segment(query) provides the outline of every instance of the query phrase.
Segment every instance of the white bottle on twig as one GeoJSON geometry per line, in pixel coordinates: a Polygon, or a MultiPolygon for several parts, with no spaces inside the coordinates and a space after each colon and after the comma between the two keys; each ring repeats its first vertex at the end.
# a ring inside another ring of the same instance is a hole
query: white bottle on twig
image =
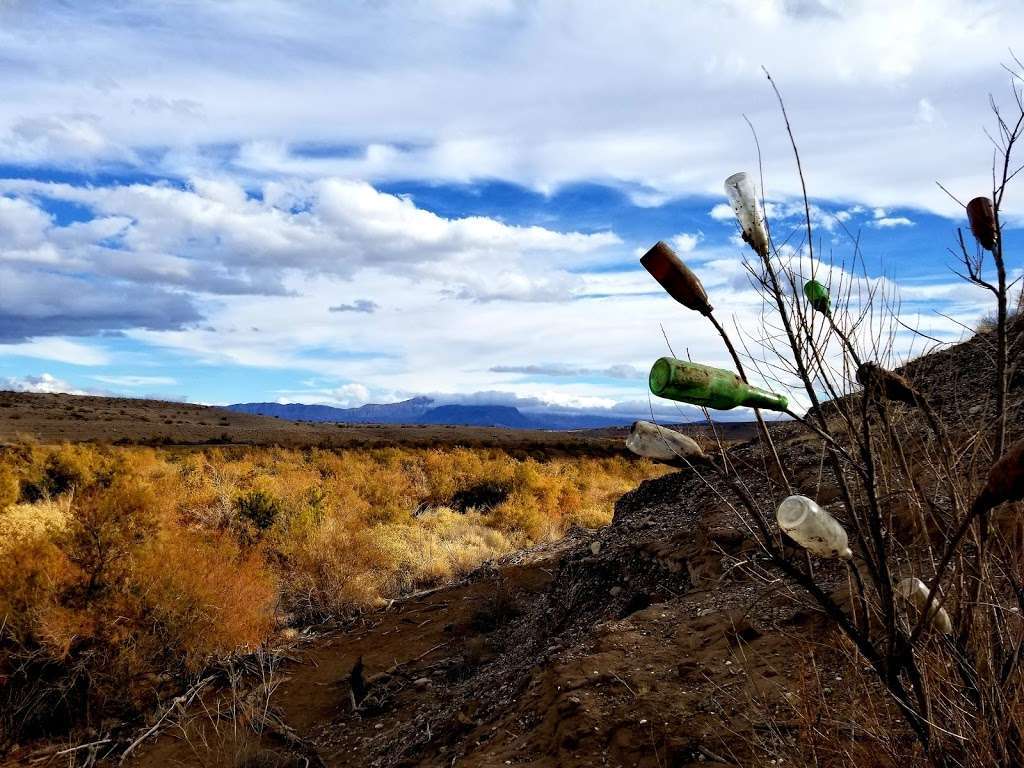
{"type": "Polygon", "coordinates": [[[840,523],[810,498],[798,495],[788,497],[781,502],[776,513],[776,519],[781,529],[791,538],[810,552],[818,556],[829,558],[851,559],[853,554],[848,545],[847,533],[840,523]]]}
{"type": "Polygon", "coordinates": [[[635,454],[655,461],[685,464],[686,461],[700,461],[706,458],[701,448],[692,438],[648,421],[635,421],[626,440],[626,447],[635,454]]]}
{"type": "Polygon", "coordinates": [[[747,173],[741,172],[729,176],[724,183],[725,190],[737,219],[741,227],[743,238],[759,255],[764,256],[768,255],[769,243],[767,232],[757,199],[754,185],[747,173]]]}
{"type": "MultiPolygon", "coordinates": [[[[909,577],[901,580],[897,585],[896,592],[903,597],[916,608],[918,614],[923,610],[928,600],[929,590],[928,586],[918,578],[909,577]]],[[[929,620],[932,626],[944,634],[952,634],[953,629],[951,620],[947,612],[940,604],[937,594],[929,611],[929,620]]]]}

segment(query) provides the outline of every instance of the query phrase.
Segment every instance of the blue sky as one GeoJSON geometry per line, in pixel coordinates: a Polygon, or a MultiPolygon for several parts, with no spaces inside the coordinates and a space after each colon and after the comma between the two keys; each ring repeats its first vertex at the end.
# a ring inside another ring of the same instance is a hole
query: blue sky
{"type": "MultiPolygon", "coordinates": [[[[758,166],[746,115],[756,127],[765,159],[765,194],[776,235],[799,229],[798,182],[777,105],[760,67],[768,67],[783,89],[804,160],[821,257],[850,258],[850,232],[859,232],[868,277],[896,282],[907,321],[942,339],[955,340],[987,309],[985,297],[958,284],[948,269],[961,210],[933,183],[939,179],[965,200],[991,189],[988,95],[1009,96],[1006,49],[1024,30],[1015,5],[1007,2],[838,3],[810,0],[688,3],[458,2],[80,4],[0,2],[0,357],[0,387],[151,396],[211,403],[274,400],[356,405],[428,394],[444,402],[505,402],[526,408],[640,415],[648,411],[645,371],[666,350],[661,325],[675,348],[711,364],[727,364],[722,347],[707,325],[665,297],[638,264],[639,255],[659,238],[671,242],[700,274],[719,313],[753,336],[760,329],[759,303],[742,270],[743,250],[721,189],[726,175],[758,166]]],[[[1024,209],[1013,189],[1005,201],[1014,227],[1024,209]]],[[[917,351],[903,333],[897,352],[917,351]]]]}

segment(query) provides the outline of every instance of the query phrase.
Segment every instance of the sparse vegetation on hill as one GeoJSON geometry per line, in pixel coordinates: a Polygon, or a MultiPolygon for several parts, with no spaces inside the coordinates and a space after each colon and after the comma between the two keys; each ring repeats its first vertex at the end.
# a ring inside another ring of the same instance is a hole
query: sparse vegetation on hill
{"type": "Polygon", "coordinates": [[[655,465],[618,458],[517,459],[500,450],[394,448],[360,451],[237,448],[175,453],[159,449],[68,445],[44,448],[25,444],[6,451],[0,462],[0,614],[0,677],[5,681],[0,700],[0,731],[6,740],[70,723],[125,716],[157,700],[175,673],[192,672],[222,655],[261,644],[276,627],[351,614],[403,593],[465,572],[487,560],[532,543],[562,535],[571,525],[596,526],[609,522],[615,500],[642,479],[662,473],[655,465]]]}

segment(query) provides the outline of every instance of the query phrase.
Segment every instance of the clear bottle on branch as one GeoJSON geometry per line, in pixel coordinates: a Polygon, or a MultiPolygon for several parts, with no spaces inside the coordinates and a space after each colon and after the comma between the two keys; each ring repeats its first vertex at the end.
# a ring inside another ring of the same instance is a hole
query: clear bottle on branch
{"type": "Polygon", "coordinates": [[[706,459],[701,447],[691,438],[676,431],[643,420],[634,422],[626,442],[627,448],[635,454],[659,462],[684,464],[688,461],[702,461],[706,459]]]}
{"type": "MultiPolygon", "coordinates": [[[[896,587],[896,593],[906,599],[915,609],[918,616],[927,603],[929,592],[928,586],[918,578],[909,577],[901,580],[896,587]]],[[[952,622],[947,612],[940,604],[937,595],[930,606],[928,619],[930,624],[944,634],[952,634],[952,622]]]]}
{"type": "Polygon", "coordinates": [[[814,555],[827,558],[852,559],[853,553],[849,547],[847,533],[840,523],[829,513],[810,498],[799,495],[792,495],[783,500],[777,509],[776,518],[781,529],[791,538],[814,555]]]}
{"type": "Polygon", "coordinates": [[[757,199],[754,185],[748,174],[743,171],[729,176],[724,183],[725,190],[742,231],[742,236],[755,252],[762,256],[767,256],[769,249],[769,241],[767,232],[757,199]]]}

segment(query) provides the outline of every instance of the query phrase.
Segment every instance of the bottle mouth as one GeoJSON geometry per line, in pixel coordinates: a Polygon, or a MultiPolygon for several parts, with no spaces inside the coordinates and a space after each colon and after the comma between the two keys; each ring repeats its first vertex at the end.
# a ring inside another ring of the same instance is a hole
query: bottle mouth
{"type": "Polygon", "coordinates": [[[649,387],[652,393],[660,396],[670,383],[672,376],[672,369],[668,358],[663,357],[657,360],[652,367],[649,376],[649,387]]]}
{"type": "Polygon", "coordinates": [[[791,530],[800,526],[807,517],[811,508],[810,499],[797,495],[787,497],[781,502],[777,510],[776,518],[780,526],[785,530],[791,530]]]}
{"type": "Polygon", "coordinates": [[[727,191],[730,187],[738,190],[750,183],[747,172],[737,172],[726,178],[724,185],[727,191]]]}

